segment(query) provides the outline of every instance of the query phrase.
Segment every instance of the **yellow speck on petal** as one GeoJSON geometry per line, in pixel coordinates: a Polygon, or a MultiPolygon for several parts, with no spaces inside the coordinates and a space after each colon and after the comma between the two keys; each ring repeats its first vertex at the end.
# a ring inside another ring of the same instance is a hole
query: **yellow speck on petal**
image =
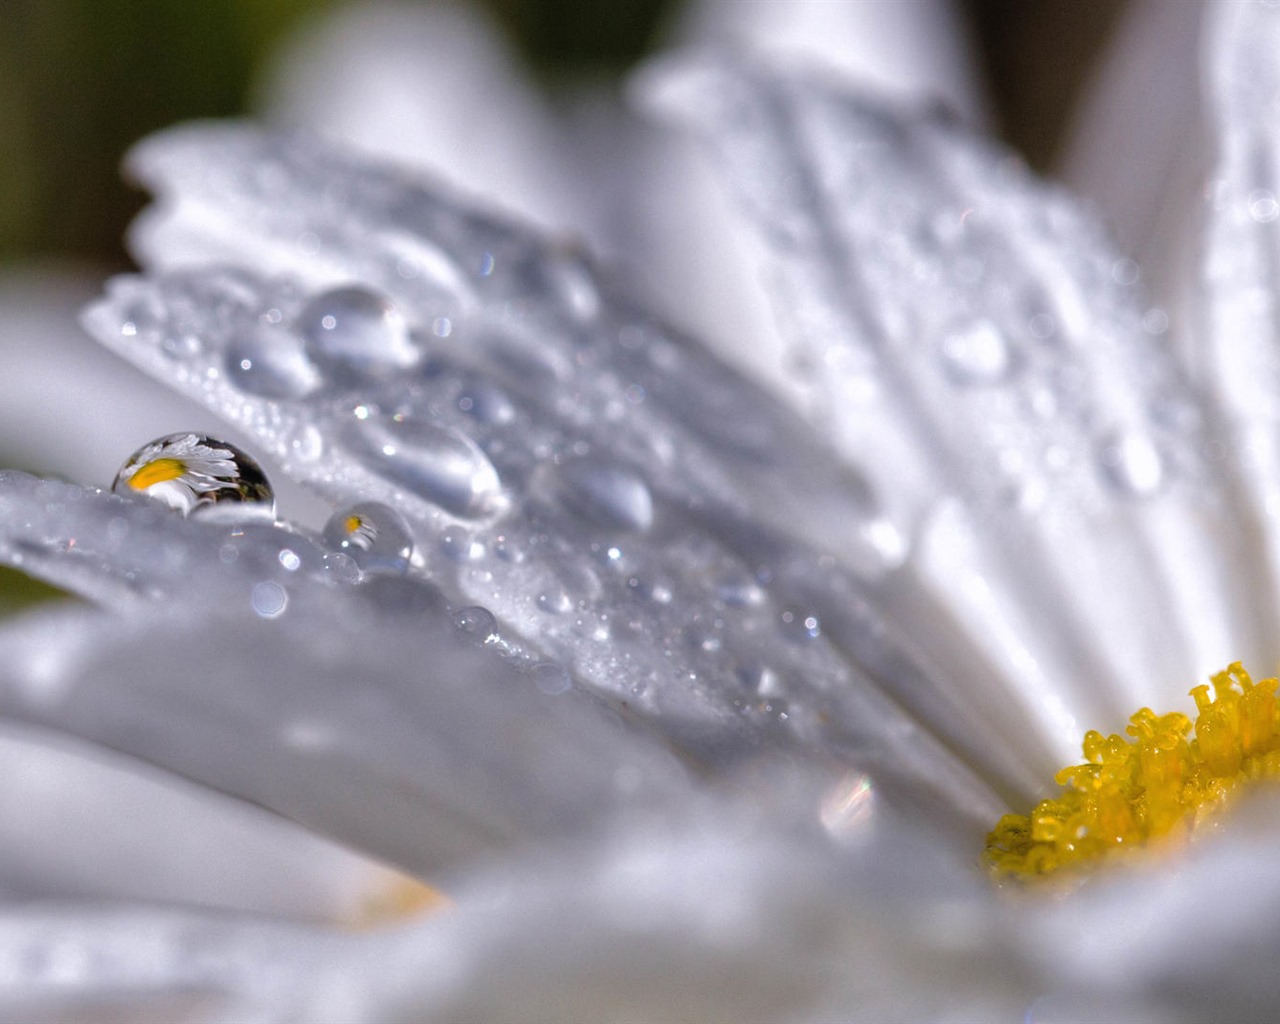
{"type": "Polygon", "coordinates": [[[984,858],[994,877],[1033,880],[1063,872],[1076,873],[1149,847],[1173,845],[1193,834],[1198,825],[1214,815],[1244,783],[1280,777],[1280,718],[1277,714],[1277,679],[1254,682],[1239,662],[1190,691],[1198,710],[1195,721],[1177,712],[1160,715],[1145,707],[1132,716],[1125,736],[1089,731],[1083,740],[1084,764],[1063,769],[1054,777],[1064,792],[1039,804],[1027,815],[1006,814],[988,836],[984,858]]]}
{"type": "Polygon", "coordinates": [[[175,458],[158,458],[144,465],[128,478],[128,485],[136,490],[143,491],[155,484],[176,479],[182,476],[186,471],[186,466],[184,462],[175,458]]]}
{"type": "Polygon", "coordinates": [[[452,902],[444,893],[428,884],[401,874],[382,884],[364,898],[355,914],[343,922],[347,928],[358,931],[366,931],[401,924],[445,910],[452,906],[452,902]]]}

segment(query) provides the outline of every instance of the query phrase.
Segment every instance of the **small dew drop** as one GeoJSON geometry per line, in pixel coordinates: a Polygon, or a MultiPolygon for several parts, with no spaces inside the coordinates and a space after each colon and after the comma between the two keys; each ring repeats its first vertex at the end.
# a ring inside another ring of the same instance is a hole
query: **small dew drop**
{"type": "Polygon", "coordinates": [[[476,605],[462,608],[454,616],[454,623],[458,631],[484,644],[491,644],[498,640],[497,620],[493,613],[483,606],[476,605]]]}
{"type": "Polygon", "coordinates": [[[1104,477],[1117,491],[1135,497],[1146,497],[1158,492],[1164,480],[1164,461],[1151,439],[1142,434],[1127,433],[1107,438],[1101,443],[1099,457],[1104,477]]]}
{"type": "Polygon", "coordinates": [[[557,663],[545,662],[534,666],[532,670],[533,679],[538,690],[545,694],[553,696],[563,694],[571,688],[571,683],[569,675],[566,669],[557,663]]]}
{"type": "Polygon", "coordinates": [[[482,382],[478,382],[465,388],[459,396],[457,402],[460,411],[466,412],[480,422],[492,424],[503,424],[512,421],[515,416],[515,409],[510,399],[502,389],[494,385],[482,382]]]}
{"type": "Polygon", "coordinates": [[[307,352],[317,363],[330,369],[377,377],[396,373],[414,365],[420,357],[420,352],[414,345],[403,317],[389,299],[360,287],[348,286],[326,291],[314,297],[299,314],[298,328],[305,342],[307,352]]]}
{"type": "Polygon", "coordinates": [[[954,383],[965,385],[996,384],[1007,376],[1012,364],[1012,358],[1009,346],[1003,335],[993,323],[983,320],[964,330],[950,334],[942,341],[941,350],[945,372],[954,383]]]}
{"type": "Polygon", "coordinates": [[[327,522],[323,530],[323,537],[327,545],[336,552],[347,555],[361,571],[404,574],[408,569],[413,549],[413,542],[408,525],[403,516],[393,508],[379,502],[362,502],[334,514],[327,522]]]}
{"type": "Polygon", "coordinates": [[[573,602],[565,592],[557,590],[539,593],[536,600],[539,608],[550,614],[563,614],[573,609],[573,602]]]}
{"type": "Polygon", "coordinates": [[[278,561],[285,570],[291,572],[295,572],[301,567],[301,560],[297,553],[290,549],[284,548],[279,552],[278,561]]]}
{"type": "Polygon", "coordinates": [[[274,493],[263,472],[253,459],[234,445],[195,433],[178,433],[164,436],[140,448],[126,460],[112,483],[112,491],[118,493],[142,493],[185,515],[191,514],[274,518],[275,506],[274,493]]]}
{"type": "Polygon", "coordinates": [[[1049,340],[1056,332],[1057,327],[1055,319],[1049,314],[1041,312],[1032,316],[1028,322],[1028,328],[1033,337],[1039,340],[1049,340]]]}
{"type": "Polygon", "coordinates": [[[462,563],[479,560],[485,556],[485,547],[482,541],[475,539],[467,529],[458,525],[451,525],[442,532],[439,543],[440,549],[451,561],[462,563]]]}
{"type": "Polygon", "coordinates": [[[1253,220],[1259,223],[1268,223],[1275,220],[1280,213],[1280,206],[1274,193],[1268,190],[1255,190],[1248,196],[1248,209],[1253,220]]]}
{"type": "Polygon", "coordinates": [[[1126,286],[1134,285],[1140,279],[1140,268],[1133,259],[1123,258],[1114,262],[1111,269],[1111,276],[1116,283],[1126,286]]]}
{"type": "Polygon", "coordinates": [[[1153,307],[1144,314],[1142,320],[1142,327],[1145,332],[1152,335],[1163,335],[1169,327],[1169,317],[1165,311],[1157,307],[1153,307]]]}
{"type": "Polygon", "coordinates": [[[252,589],[250,600],[251,606],[254,612],[261,617],[271,619],[276,618],[285,612],[288,602],[288,591],[279,583],[272,581],[263,581],[255,584],[252,589]]]}

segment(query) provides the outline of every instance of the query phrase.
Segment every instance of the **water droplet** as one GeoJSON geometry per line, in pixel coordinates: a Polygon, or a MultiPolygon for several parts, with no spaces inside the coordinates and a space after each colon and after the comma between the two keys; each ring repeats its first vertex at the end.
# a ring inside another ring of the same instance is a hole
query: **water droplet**
{"type": "Polygon", "coordinates": [[[941,343],[944,370],[953,382],[965,385],[993,384],[1001,380],[1009,373],[1012,363],[1009,345],[997,327],[988,321],[983,320],[963,330],[949,334],[941,343]]]}
{"type": "Polygon", "coordinates": [[[1169,327],[1169,317],[1165,311],[1157,307],[1153,307],[1144,314],[1142,320],[1142,326],[1145,332],[1154,335],[1162,335],[1169,327]]]}
{"type": "Polygon", "coordinates": [[[286,609],[288,601],[288,591],[280,584],[274,581],[263,581],[255,584],[252,588],[250,600],[251,606],[256,614],[264,618],[275,618],[281,615],[286,609]]]}
{"type": "Polygon", "coordinates": [[[320,431],[312,424],[302,423],[295,429],[284,434],[284,438],[290,455],[300,461],[309,463],[317,460],[324,451],[324,442],[320,431]]]}
{"type": "Polygon", "coordinates": [[[539,593],[536,600],[540,609],[551,614],[563,614],[573,608],[573,602],[564,591],[557,590],[539,593]]]}
{"type": "Polygon", "coordinates": [[[362,502],[331,516],[323,530],[323,538],[330,547],[349,556],[361,570],[369,572],[386,572],[402,574],[407,571],[413,549],[413,543],[409,528],[403,516],[393,508],[379,502],[362,502]]]}
{"type": "Polygon", "coordinates": [[[475,518],[495,509],[501,498],[501,485],[496,469],[476,443],[460,431],[413,416],[371,414],[354,424],[355,436],[382,471],[420,496],[457,515],[475,518]]]}
{"type": "Polygon", "coordinates": [[[1277,201],[1276,197],[1270,190],[1255,190],[1248,196],[1248,206],[1250,215],[1257,223],[1268,223],[1276,219],[1280,212],[1280,205],[1277,201]]]}
{"type": "Polygon", "coordinates": [[[361,576],[361,572],[357,563],[349,554],[341,551],[326,553],[323,558],[323,565],[326,578],[338,583],[348,584],[358,582],[361,576]]]}
{"type": "Polygon", "coordinates": [[[463,389],[457,400],[458,408],[484,423],[501,424],[510,422],[515,416],[515,409],[507,394],[497,386],[482,382],[477,382],[463,389]]]}
{"type": "Polygon", "coordinates": [[[316,362],[326,367],[352,371],[364,376],[379,376],[393,374],[413,365],[419,360],[420,353],[413,343],[403,317],[390,300],[360,287],[348,286],[326,291],[313,298],[299,314],[298,327],[305,341],[307,351],[316,362]]]}
{"type": "Polygon", "coordinates": [[[462,608],[454,616],[454,622],[457,629],[464,634],[486,644],[495,643],[498,639],[497,621],[493,613],[483,606],[476,605],[462,608]]]}
{"type": "Polygon", "coordinates": [[[1140,268],[1134,260],[1126,258],[1116,260],[1111,269],[1111,277],[1119,284],[1127,286],[1135,284],[1140,279],[1140,268]]]}
{"type": "Polygon", "coordinates": [[[557,695],[567,692],[571,687],[570,677],[566,669],[557,663],[546,662],[533,666],[532,673],[535,684],[538,690],[547,695],[557,695]]]}
{"type": "Polygon", "coordinates": [[[315,390],[321,382],[320,374],[307,356],[298,338],[284,331],[260,329],[238,337],[229,344],[224,356],[227,376],[234,386],[249,393],[270,398],[298,398],[315,390]]]}
{"type": "Polygon", "coordinates": [[[445,529],[440,536],[440,548],[448,558],[456,562],[463,563],[483,558],[485,551],[483,542],[474,538],[468,530],[455,524],[445,529]]]}
{"type": "Polygon", "coordinates": [[[127,459],[113,481],[112,490],[118,493],[140,492],[160,501],[183,514],[274,517],[275,504],[273,491],[258,464],[244,452],[229,443],[194,433],[177,433],[160,438],[142,447],[127,459]]]}
{"type": "Polygon", "coordinates": [[[297,553],[288,548],[284,548],[279,552],[278,559],[281,565],[286,571],[295,572],[301,567],[301,560],[297,553]]]}
{"type": "Polygon", "coordinates": [[[796,640],[810,640],[818,638],[821,634],[821,623],[817,616],[812,614],[790,610],[784,610],[780,616],[782,631],[790,638],[796,640]]]}
{"type": "Polygon", "coordinates": [[[635,470],[619,464],[587,458],[571,461],[560,467],[559,475],[566,504],[601,527],[642,533],[652,525],[654,513],[652,496],[644,478],[635,470]]]}
{"type": "Polygon", "coordinates": [[[1163,459],[1151,439],[1144,435],[1134,432],[1104,439],[1100,446],[1100,460],[1104,476],[1113,487],[1122,492],[1137,497],[1146,497],[1158,492],[1164,480],[1164,464],[1163,459]]]}

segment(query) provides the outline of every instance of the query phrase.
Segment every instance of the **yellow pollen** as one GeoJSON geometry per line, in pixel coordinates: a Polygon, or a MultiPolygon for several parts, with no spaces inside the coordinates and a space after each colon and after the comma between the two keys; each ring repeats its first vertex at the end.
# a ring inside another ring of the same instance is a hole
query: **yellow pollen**
{"type": "Polygon", "coordinates": [[[1198,711],[1194,722],[1178,712],[1160,715],[1145,707],[1132,716],[1125,736],[1089,731],[1082,742],[1086,763],[1060,770],[1054,779],[1063,789],[1060,795],[1040,802],[1029,815],[1005,814],[988,837],[984,858],[994,877],[1034,880],[1060,872],[1077,873],[1106,860],[1129,855],[1146,846],[1170,846],[1190,836],[1198,826],[1219,811],[1244,783],[1280,777],[1280,718],[1277,714],[1276,678],[1254,682],[1239,662],[1190,691],[1198,711]]]}
{"type": "Polygon", "coordinates": [[[361,517],[356,515],[349,515],[343,521],[343,527],[348,534],[353,534],[360,529],[363,524],[361,517]]]}
{"type": "Polygon", "coordinates": [[[147,463],[135,472],[127,481],[130,487],[140,491],[145,490],[155,484],[179,478],[186,472],[186,466],[181,460],[174,458],[160,458],[147,463]]]}

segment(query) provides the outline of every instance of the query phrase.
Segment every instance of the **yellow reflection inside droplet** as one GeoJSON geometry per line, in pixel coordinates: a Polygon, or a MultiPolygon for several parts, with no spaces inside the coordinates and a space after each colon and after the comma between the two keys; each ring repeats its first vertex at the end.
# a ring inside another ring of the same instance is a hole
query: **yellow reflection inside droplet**
{"type": "Polygon", "coordinates": [[[127,481],[130,487],[141,492],[156,484],[176,479],[182,476],[186,471],[186,466],[183,461],[175,458],[159,458],[148,463],[137,470],[127,481]]]}

